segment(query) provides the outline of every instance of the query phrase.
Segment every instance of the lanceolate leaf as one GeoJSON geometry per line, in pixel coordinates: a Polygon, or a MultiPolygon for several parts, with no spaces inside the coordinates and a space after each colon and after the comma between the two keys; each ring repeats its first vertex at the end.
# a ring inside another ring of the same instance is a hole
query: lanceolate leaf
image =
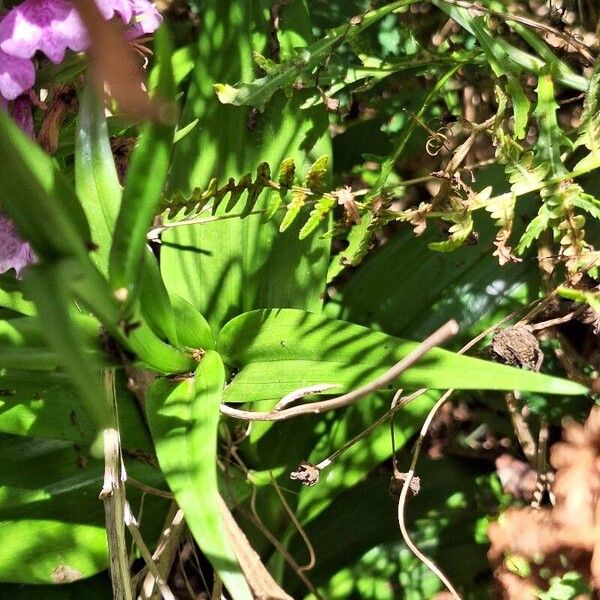
{"type": "Polygon", "coordinates": [[[84,212],[71,186],[52,160],[43,150],[23,133],[3,109],[0,113],[0,154],[3,158],[0,162],[0,205],[4,213],[11,217],[21,233],[32,245],[38,257],[86,256],[93,242],[84,212]]]}
{"type": "MultiPolygon", "coordinates": [[[[413,350],[419,344],[376,332],[360,326],[293,309],[251,311],[235,318],[224,327],[218,338],[218,348],[227,363],[240,370],[226,389],[225,400],[229,402],[244,402],[279,399],[296,389],[320,383],[341,384],[335,393],[360,386],[380,375],[413,350]]],[[[434,349],[426,354],[417,364],[399,377],[395,386],[410,389],[425,387],[433,389],[457,388],[462,389],[526,390],[554,394],[586,394],[586,388],[570,381],[517,369],[500,364],[460,355],[441,349],[434,349]]]]}
{"type": "Polygon", "coordinates": [[[43,324],[42,331],[46,338],[48,346],[56,352],[60,365],[71,377],[78,394],[84,407],[93,418],[99,430],[106,422],[107,415],[103,388],[101,382],[100,364],[85,353],[86,343],[80,329],[70,313],[71,301],[69,286],[69,278],[73,276],[70,267],[70,261],[65,260],[51,265],[36,265],[28,270],[27,286],[36,304],[40,319],[43,324]]]}
{"type": "Polygon", "coordinates": [[[215,568],[234,600],[251,600],[252,596],[223,526],[219,504],[220,500],[217,482],[216,460],[219,411],[225,379],[225,371],[220,356],[214,351],[208,351],[202,359],[194,376],[181,381],[157,380],[150,389],[147,402],[148,418],[160,465],[180,507],[184,510],[187,523],[204,554],[215,568]]]}
{"type": "MultiPolygon", "coordinates": [[[[166,105],[163,110],[163,121],[148,124],[144,127],[138,145],[134,151],[126,178],[121,209],[118,216],[110,257],[110,279],[114,289],[122,289],[126,299],[126,303],[130,306],[138,292],[136,286],[139,281],[146,244],[146,235],[160,200],[169,167],[175,127],[173,110],[172,106],[166,105]]],[[[175,95],[168,34],[165,29],[160,29],[155,40],[155,46],[159,62],[159,72],[157,90],[159,101],[168,102],[173,100],[175,95]]]]}
{"type": "Polygon", "coordinates": [[[108,262],[113,230],[117,216],[121,199],[121,190],[109,141],[105,113],[104,101],[98,95],[93,85],[88,81],[80,96],[80,106],[76,130],[75,155],[75,177],[76,191],[88,219],[93,239],[97,247],[91,258],[105,275],[108,270],[108,262]]]}

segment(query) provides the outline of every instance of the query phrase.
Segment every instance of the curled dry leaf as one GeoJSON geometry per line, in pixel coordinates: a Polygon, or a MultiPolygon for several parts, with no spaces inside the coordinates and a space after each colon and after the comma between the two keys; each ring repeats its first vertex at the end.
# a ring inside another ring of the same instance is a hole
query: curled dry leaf
{"type": "Polygon", "coordinates": [[[550,577],[561,576],[570,571],[577,571],[588,580],[591,587],[596,591],[600,590],[600,538],[598,534],[600,519],[600,407],[594,407],[584,425],[571,421],[564,424],[564,441],[555,445],[551,452],[551,463],[557,470],[553,489],[556,499],[555,507],[540,509],[528,508],[511,508],[487,529],[491,544],[488,556],[495,569],[495,576],[503,598],[518,600],[538,597],[533,591],[547,589],[550,577]]]}
{"type": "Polygon", "coordinates": [[[355,196],[351,188],[346,186],[333,193],[337,197],[337,201],[339,205],[343,206],[347,220],[352,223],[358,223],[360,220],[360,216],[356,205],[355,196]]]}
{"type": "Polygon", "coordinates": [[[53,154],[57,151],[59,142],[59,136],[62,125],[68,115],[77,112],[78,104],[78,100],[75,88],[69,84],[60,84],[53,91],[51,100],[44,118],[42,122],[38,138],[40,144],[49,154],[53,154]]]}
{"type": "Polygon", "coordinates": [[[531,502],[533,498],[536,487],[537,479],[537,473],[528,463],[505,453],[499,456],[495,461],[496,471],[502,485],[504,492],[509,494],[520,500],[527,502],[531,502]]]}
{"type": "Polygon", "coordinates": [[[516,326],[499,330],[494,336],[492,342],[492,352],[503,362],[509,365],[529,369],[535,371],[539,371],[543,361],[543,353],[539,345],[537,338],[524,326],[516,326]]]}
{"type": "Polygon", "coordinates": [[[300,481],[303,485],[310,486],[314,486],[319,480],[320,470],[315,466],[303,460],[299,465],[296,471],[292,472],[290,475],[290,479],[300,481]]]}

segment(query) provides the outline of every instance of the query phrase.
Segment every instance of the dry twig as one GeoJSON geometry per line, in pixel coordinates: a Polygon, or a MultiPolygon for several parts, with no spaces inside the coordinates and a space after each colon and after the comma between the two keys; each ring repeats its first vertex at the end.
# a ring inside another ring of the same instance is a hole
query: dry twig
{"type": "Polygon", "coordinates": [[[220,408],[222,414],[243,420],[260,421],[279,421],[305,414],[319,414],[326,411],[345,407],[370,394],[392,383],[399,375],[412,366],[430,350],[458,333],[458,324],[454,321],[449,321],[426,339],[412,352],[397,363],[385,373],[371,382],[355,390],[334,398],[293,407],[282,410],[273,410],[266,412],[257,412],[238,409],[222,404],[220,408]]]}

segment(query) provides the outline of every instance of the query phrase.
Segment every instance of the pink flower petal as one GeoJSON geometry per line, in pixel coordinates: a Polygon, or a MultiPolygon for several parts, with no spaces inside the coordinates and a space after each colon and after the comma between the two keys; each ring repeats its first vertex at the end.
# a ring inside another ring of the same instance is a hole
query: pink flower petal
{"type": "Polygon", "coordinates": [[[95,0],[97,6],[103,16],[107,20],[113,18],[115,12],[119,14],[125,23],[129,23],[134,13],[133,12],[132,4],[131,0],[95,0]]]}
{"type": "Polygon", "coordinates": [[[35,258],[28,243],[24,242],[17,234],[11,221],[4,216],[0,214],[0,273],[3,273],[11,269],[15,269],[18,277],[25,267],[35,261],[35,258]]]}
{"type": "Polygon", "coordinates": [[[64,0],[27,0],[23,3],[13,8],[0,24],[0,49],[6,53],[19,58],[30,58],[40,49],[52,62],[57,63],[62,61],[67,48],[77,52],[87,49],[89,45],[87,32],[74,6],[64,0]]]}
{"type": "Polygon", "coordinates": [[[143,35],[154,32],[162,24],[163,18],[153,4],[147,0],[131,0],[133,11],[133,17],[132,26],[127,32],[128,39],[134,39],[143,35]]]}
{"type": "Polygon", "coordinates": [[[11,56],[5,53],[0,50],[0,96],[8,100],[12,100],[33,87],[35,80],[35,69],[31,60],[11,56]]]}

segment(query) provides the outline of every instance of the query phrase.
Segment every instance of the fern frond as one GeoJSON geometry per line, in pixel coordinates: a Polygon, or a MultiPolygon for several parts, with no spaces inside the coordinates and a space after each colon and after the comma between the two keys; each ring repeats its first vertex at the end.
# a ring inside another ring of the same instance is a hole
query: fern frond
{"type": "Polygon", "coordinates": [[[279,230],[282,233],[288,229],[296,219],[304,205],[308,197],[308,195],[302,190],[294,189],[291,194],[292,198],[290,203],[288,204],[286,213],[280,225],[279,230]]]}
{"type": "Polygon", "coordinates": [[[325,191],[329,157],[325,155],[317,159],[310,167],[305,181],[305,185],[312,193],[319,195],[325,191]]]}
{"type": "Polygon", "coordinates": [[[312,233],[327,216],[336,205],[337,203],[335,199],[326,197],[319,199],[311,212],[307,221],[300,231],[299,235],[299,239],[303,239],[312,233]]]}

